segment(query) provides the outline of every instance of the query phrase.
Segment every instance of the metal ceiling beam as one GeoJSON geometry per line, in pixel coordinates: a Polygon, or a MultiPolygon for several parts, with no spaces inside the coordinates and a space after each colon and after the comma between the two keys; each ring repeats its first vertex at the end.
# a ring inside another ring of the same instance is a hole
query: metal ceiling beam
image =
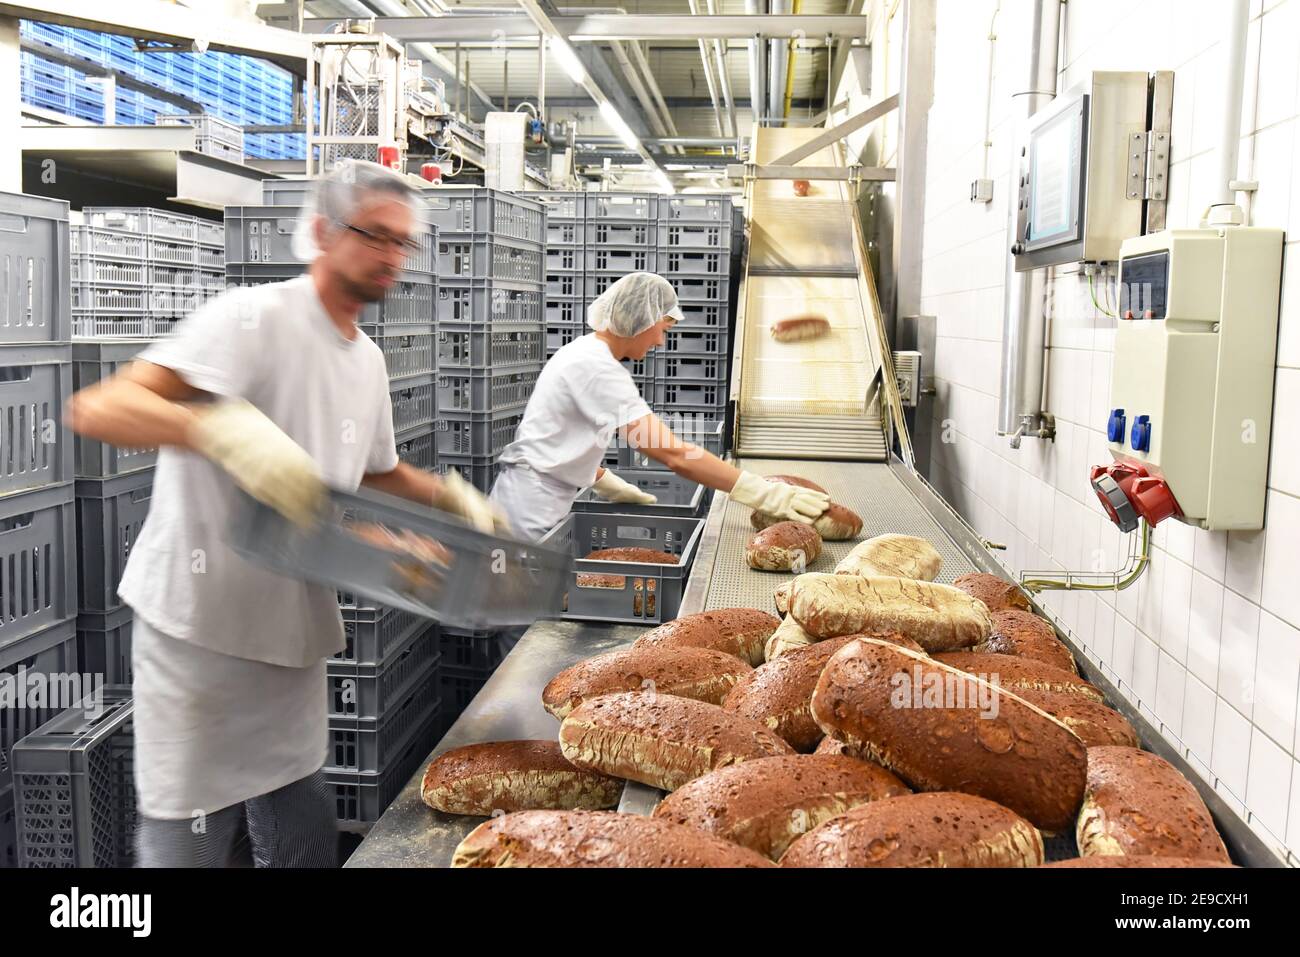
{"type": "MultiPolygon", "coordinates": [[[[819,45],[828,37],[841,40],[866,38],[867,18],[859,16],[825,15],[680,15],[600,14],[596,15],[549,17],[556,29],[574,43],[607,42],[611,40],[750,39],[756,37],[785,39],[799,34],[802,46],[819,45]]],[[[404,42],[424,41],[442,43],[537,36],[537,26],[526,14],[502,16],[376,17],[374,29],[404,42]]],[[[304,32],[323,32],[328,20],[304,21],[304,32]]]]}
{"type": "Polygon", "coordinates": [[[896,109],[899,102],[899,96],[894,94],[817,136],[774,160],[769,165],[776,167],[785,166],[792,166],[838,140],[896,109]]]}

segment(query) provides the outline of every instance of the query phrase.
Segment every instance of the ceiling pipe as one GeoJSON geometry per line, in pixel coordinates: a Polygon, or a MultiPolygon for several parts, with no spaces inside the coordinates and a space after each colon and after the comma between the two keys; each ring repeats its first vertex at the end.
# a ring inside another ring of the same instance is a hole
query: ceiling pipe
{"type": "MultiPolygon", "coordinates": [[[[770,118],[780,118],[783,114],[785,82],[787,65],[786,61],[789,44],[787,40],[770,40],[769,71],[770,76],[767,97],[767,113],[770,118]]],[[[774,15],[788,15],[790,11],[790,0],[770,0],[769,12],[774,15]]]]}
{"type": "Polygon", "coordinates": [[[670,136],[675,137],[678,133],[675,122],[665,100],[641,45],[639,41],[630,41],[630,48],[633,54],[633,58],[639,65],[652,98],[662,113],[664,124],[670,136]]]}
{"type": "MultiPolygon", "coordinates": [[[[726,135],[726,129],[723,121],[718,89],[714,79],[713,68],[710,56],[709,44],[703,39],[697,39],[703,72],[711,101],[713,106],[715,123],[719,135],[726,135]]],[[[697,0],[687,0],[691,16],[699,16],[699,9],[697,0]]]]}
{"type": "MultiPolygon", "coordinates": [[[[761,122],[765,114],[765,105],[767,45],[765,40],[755,37],[749,41],[750,101],[753,121],[761,122]]],[[[764,13],[762,0],[746,0],[745,14],[756,16],[764,13]]]]}
{"type": "Polygon", "coordinates": [[[1226,14],[1228,18],[1226,39],[1223,45],[1222,110],[1220,117],[1220,132],[1215,154],[1216,171],[1207,222],[1212,225],[1241,225],[1245,216],[1236,201],[1236,190],[1232,185],[1237,179],[1242,117],[1242,101],[1245,81],[1246,49],[1249,19],[1249,0],[1230,0],[1226,14]]]}
{"type": "Polygon", "coordinates": [[[610,47],[618,64],[647,117],[652,132],[661,137],[667,135],[667,130],[661,118],[656,105],[652,100],[647,89],[621,41],[614,40],[610,42],[610,47]]]}
{"type": "MultiPolygon", "coordinates": [[[[714,38],[713,45],[716,61],[716,68],[719,79],[719,85],[727,111],[730,135],[736,140],[736,149],[739,150],[738,131],[735,102],[732,91],[726,59],[727,47],[726,41],[714,38]]],[[[706,10],[709,15],[716,15],[716,0],[706,0],[706,10]]]]}

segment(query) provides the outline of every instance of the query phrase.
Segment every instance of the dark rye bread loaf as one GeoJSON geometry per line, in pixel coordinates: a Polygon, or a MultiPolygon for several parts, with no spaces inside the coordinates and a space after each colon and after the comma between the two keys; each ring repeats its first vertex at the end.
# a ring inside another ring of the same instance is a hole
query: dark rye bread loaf
{"type": "MultiPolygon", "coordinates": [[[[856,538],[861,531],[862,519],[854,512],[845,506],[832,502],[825,512],[814,521],[812,526],[824,541],[841,541],[856,538]]],[[[762,530],[778,523],[781,519],[755,511],[751,513],[751,525],[756,529],[762,530]]]]}
{"type": "Polygon", "coordinates": [[[707,648],[663,648],[652,645],[634,646],[618,649],[585,659],[562,671],[550,680],[543,690],[542,701],[547,711],[561,720],[586,699],[615,692],[645,690],[719,704],[739,679],[752,671],[750,666],[733,655],[707,648]]]}
{"type": "Polygon", "coordinates": [[[901,633],[915,640],[930,652],[954,650],[975,645],[988,637],[992,621],[984,605],[958,589],[942,584],[892,577],[808,573],[797,577],[792,586],[789,613],[808,634],[818,639],[871,631],[886,630],[901,633]]]}
{"type": "Polygon", "coordinates": [[[642,634],[632,647],[651,645],[666,648],[704,647],[732,654],[754,667],[764,661],[763,648],[767,640],[780,624],[780,619],[768,613],[756,609],[740,608],[725,608],[684,616],[665,623],[642,634]]]}
{"type": "Polygon", "coordinates": [[[1076,733],[1088,748],[1106,745],[1139,747],[1139,738],[1134,728],[1123,715],[1107,706],[1080,695],[1062,692],[1048,692],[1017,687],[1014,694],[1056,718],[1076,733]]]}
{"type": "MultiPolygon", "coordinates": [[[[594,551],[585,556],[585,560],[679,565],[678,556],[652,549],[636,547],[618,547],[594,551]]],[[[625,576],[608,574],[580,573],[576,577],[576,585],[587,587],[623,588],[625,584],[625,576]]],[[[649,600],[653,602],[653,595],[649,600]]]]}
{"type": "Polygon", "coordinates": [[[1076,827],[1076,843],[1083,857],[1124,855],[1201,858],[1228,863],[1229,859],[1225,846],[1199,793],[1181,773],[1161,757],[1135,748],[1102,745],[1088,750],[1087,789],[1076,827]]]}
{"type": "Polygon", "coordinates": [[[1067,859],[1043,865],[1050,868],[1087,869],[1109,868],[1122,869],[1209,868],[1230,868],[1236,866],[1230,863],[1206,859],[1154,856],[1099,856],[1067,859]]]}
{"type": "Polygon", "coordinates": [[[861,805],[828,821],[796,840],[780,860],[782,867],[912,867],[959,868],[1033,867],[1043,864],[1044,852],[1041,835],[1029,821],[995,802],[964,793],[936,792],[901,796],[861,805]]]}
{"type": "MultiPolygon", "coordinates": [[[[797,751],[808,752],[814,749],[825,734],[811,716],[811,698],[822,670],[829,658],[845,644],[859,636],[843,636],[793,650],[776,658],[741,677],[722,702],[723,709],[761,721],[784,739],[797,751]]],[[[920,651],[919,646],[900,635],[878,635],[884,640],[892,640],[920,651]]]]}
{"type": "Polygon", "coordinates": [[[570,810],[575,809],[596,810],[618,806],[625,781],[577,768],[564,759],[557,740],[514,740],[470,745],[445,752],[428,765],[421,786],[422,800],[430,807],[448,814],[488,816],[495,811],[509,812],[536,809],[570,810]]]}
{"type": "Polygon", "coordinates": [[[661,819],[607,811],[523,811],[486,821],[464,838],[453,854],[452,867],[610,868],[665,868],[770,867],[772,862],[754,852],[701,831],[661,819]]]}
{"type": "MultiPolygon", "coordinates": [[[[770,334],[775,341],[785,343],[818,338],[829,334],[831,326],[828,319],[820,315],[809,314],[777,320],[770,327],[770,334]]],[[[807,181],[796,181],[804,184],[804,193],[799,193],[796,184],[796,195],[806,195],[808,186],[807,181]]]]}
{"type": "Polygon", "coordinates": [[[782,474],[774,475],[764,476],[765,481],[776,482],[793,485],[828,494],[827,490],[811,480],[802,477],[782,474]]]}
{"type": "Polygon", "coordinates": [[[995,675],[1001,686],[1014,692],[1025,689],[1073,694],[1087,698],[1099,703],[1104,703],[1104,696],[1101,691],[1071,671],[1054,667],[1034,659],[1010,655],[966,651],[938,653],[935,657],[946,664],[970,673],[978,674],[992,680],[995,675]]]}
{"type": "Polygon", "coordinates": [[[762,571],[800,571],[809,566],[821,555],[822,539],[812,526],[792,521],[782,521],[756,533],[746,546],[746,560],[750,568],[762,571]]]}
{"type": "Polygon", "coordinates": [[[1018,609],[1007,609],[992,613],[993,629],[989,639],[975,647],[973,651],[1013,655],[1036,660],[1077,674],[1077,664],[1069,649],[1056,635],[1051,625],[1043,619],[1029,612],[1018,609]]]}
{"type": "Polygon", "coordinates": [[[675,696],[642,692],[627,692],[588,699],[565,718],[558,734],[563,755],[577,766],[671,791],[711,770],[748,760],[793,753],[788,744],[757,721],[724,711],[718,706],[675,696]]]}
{"type": "Polygon", "coordinates": [[[690,826],[736,843],[776,861],[796,838],[831,818],[864,803],[910,793],[910,789],[888,770],[850,758],[824,755],[797,755],[760,759],[726,767],[693,780],[664,799],[654,810],[654,816],[690,826]]]}
{"type": "Polygon", "coordinates": [[[983,602],[992,613],[1014,607],[1028,611],[1031,607],[1028,597],[1014,584],[994,575],[983,573],[968,573],[957,578],[954,582],[955,586],[983,602]]]}
{"type": "Polygon", "coordinates": [[[848,643],[830,658],[812,695],[812,715],[823,731],[854,746],[864,756],[894,772],[916,790],[933,791],[961,790],[1003,804],[1046,831],[1061,832],[1072,825],[1083,796],[1087,763],[1084,743],[1065,725],[1012,694],[932,658],[878,639],[859,639],[848,643]]]}

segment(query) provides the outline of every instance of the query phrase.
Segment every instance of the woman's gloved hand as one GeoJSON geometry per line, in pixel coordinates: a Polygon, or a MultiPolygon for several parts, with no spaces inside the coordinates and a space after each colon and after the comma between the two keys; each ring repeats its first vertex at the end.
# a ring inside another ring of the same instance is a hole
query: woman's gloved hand
{"type": "Polygon", "coordinates": [[[206,408],[199,407],[192,431],[192,443],[195,449],[226,471],[240,488],[259,501],[273,508],[298,525],[308,526],[321,514],[326,498],[326,489],[318,467],[309,455],[255,406],[243,399],[223,399],[206,408]]]}
{"type": "Polygon", "coordinates": [[[435,505],[442,510],[460,516],[477,530],[486,534],[509,532],[509,524],[497,508],[475,488],[464,480],[453,468],[442,476],[443,492],[435,505]]]}
{"type": "Polygon", "coordinates": [[[769,482],[754,473],[742,471],[730,493],[731,498],[764,514],[782,520],[811,524],[829,507],[830,499],[825,493],[779,482],[769,482]]]}
{"type": "Polygon", "coordinates": [[[645,492],[622,479],[606,467],[601,475],[592,486],[593,491],[604,500],[612,502],[622,502],[638,504],[652,504],[657,502],[657,497],[652,494],[645,492]]]}

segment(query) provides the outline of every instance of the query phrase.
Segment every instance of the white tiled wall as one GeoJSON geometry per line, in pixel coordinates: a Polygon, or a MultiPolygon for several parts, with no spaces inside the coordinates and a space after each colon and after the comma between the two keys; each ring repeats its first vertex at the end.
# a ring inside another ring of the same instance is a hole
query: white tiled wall
{"type": "MultiPolygon", "coordinates": [[[[1300,0],[1253,0],[1239,176],[1261,184],[1249,207],[1254,224],[1288,228],[1266,530],[1250,533],[1209,533],[1170,521],[1155,529],[1150,570],[1133,588],[1117,593],[1044,592],[1044,601],[1078,643],[1274,850],[1300,864],[1300,503],[1300,243],[1300,0]]],[[[922,312],[937,316],[936,413],[930,478],[982,535],[1008,545],[1000,557],[1012,572],[1037,568],[1106,570],[1123,565],[1129,542],[1104,517],[1087,483],[1088,466],[1109,461],[1104,437],[1114,324],[1092,305],[1084,277],[1064,274],[1055,280],[1048,406],[1058,419],[1055,444],[1026,439],[1017,451],[996,434],[1003,293],[1010,97],[1026,71],[1029,4],[1023,0],[1004,1],[998,16],[989,169],[996,182],[994,203],[984,206],[968,202],[970,181],[980,175],[988,28],[996,0],[939,0],[934,106],[929,117],[922,312]]],[[[1067,4],[1060,88],[1065,91],[1095,69],[1176,70],[1168,225],[1196,225],[1212,185],[1213,153],[1223,86],[1220,39],[1226,32],[1222,0],[1091,0],[1067,4]]]]}

